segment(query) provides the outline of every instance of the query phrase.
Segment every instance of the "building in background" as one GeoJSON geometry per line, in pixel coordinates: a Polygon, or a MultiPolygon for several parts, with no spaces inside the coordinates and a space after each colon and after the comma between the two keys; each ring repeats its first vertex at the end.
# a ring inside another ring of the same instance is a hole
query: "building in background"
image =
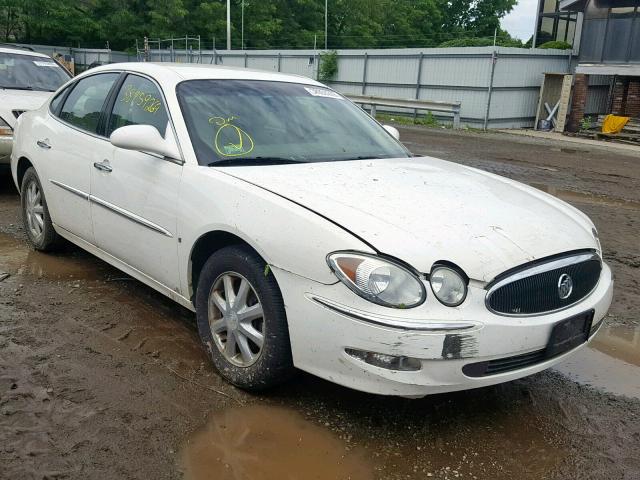
{"type": "Polygon", "coordinates": [[[575,129],[585,113],[585,106],[588,102],[590,80],[600,80],[607,77],[610,86],[605,104],[600,112],[632,117],[640,117],[640,0],[560,0],[560,11],[579,12],[584,19],[580,35],[578,64],[575,69],[575,77],[570,117],[568,122],[569,128],[575,129]]]}
{"type": "Polygon", "coordinates": [[[573,45],[576,50],[578,46],[574,41],[580,39],[580,33],[582,21],[582,15],[578,11],[566,10],[560,10],[560,0],[538,0],[538,7],[536,19],[536,27],[534,31],[533,46],[537,47],[549,41],[562,41],[573,45]]]}

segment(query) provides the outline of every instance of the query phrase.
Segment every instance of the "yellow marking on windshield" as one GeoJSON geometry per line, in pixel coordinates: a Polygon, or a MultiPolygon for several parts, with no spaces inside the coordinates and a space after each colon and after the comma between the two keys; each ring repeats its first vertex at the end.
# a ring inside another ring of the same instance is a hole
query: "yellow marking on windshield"
{"type": "Polygon", "coordinates": [[[126,85],[124,95],[121,101],[140,108],[146,112],[154,114],[159,110],[162,104],[160,100],[151,94],[139,89],[132,85],[126,85]]]}
{"type": "Polygon", "coordinates": [[[239,117],[233,116],[227,118],[216,116],[209,118],[209,123],[217,125],[219,127],[216,132],[214,142],[215,149],[218,154],[225,157],[231,157],[245,155],[254,150],[254,142],[251,136],[241,128],[230,123],[239,117]],[[229,139],[226,142],[221,136],[221,134],[229,139]]]}

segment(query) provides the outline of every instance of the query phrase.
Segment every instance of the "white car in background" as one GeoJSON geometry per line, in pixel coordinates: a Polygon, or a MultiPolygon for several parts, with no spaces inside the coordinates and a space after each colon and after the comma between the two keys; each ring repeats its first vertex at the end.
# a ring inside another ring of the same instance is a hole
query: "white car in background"
{"type": "Polygon", "coordinates": [[[296,367],[345,386],[373,393],[414,397],[505,382],[546,369],[585,345],[600,326],[611,302],[613,281],[592,222],[577,209],[534,188],[479,170],[433,158],[412,156],[397,139],[397,130],[382,126],[338,93],[311,79],[283,74],[209,66],[138,63],[98,67],[72,80],[41,108],[19,117],[11,171],[21,193],[24,223],[29,240],[37,250],[52,250],[63,237],[196,312],[200,335],[219,373],[240,388],[263,389],[287,379],[296,367]]]}
{"type": "Polygon", "coordinates": [[[70,74],[51,58],[43,54],[37,53],[26,47],[0,44],[0,165],[9,164],[13,141],[13,128],[18,117],[24,112],[38,108],[49,99],[52,93],[71,78],[70,74]]]}

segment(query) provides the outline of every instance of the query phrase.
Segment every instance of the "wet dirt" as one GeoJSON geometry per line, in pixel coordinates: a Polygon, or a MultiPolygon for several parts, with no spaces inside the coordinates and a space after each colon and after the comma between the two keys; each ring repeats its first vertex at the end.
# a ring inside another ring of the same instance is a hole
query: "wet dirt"
{"type": "Polygon", "coordinates": [[[640,260],[638,237],[640,190],[640,159],[600,150],[577,150],[551,143],[526,141],[506,135],[483,135],[434,130],[401,128],[401,134],[414,151],[453,160],[539,186],[584,210],[598,227],[606,259],[616,275],[615,299],[607,323],[576,363],[503,385],[415,400],[381,397],[355,392],[303,374],[275,391],[251,396],[222,381],[201,349],[192,313],[75,247],[68,247],[53,255],[35,253],[27,246],[19,217],[19,199],[9,179],[0,177],[0,272],[9,273],[0,286],[0,479],[202,478],[274,478],[468,479],[640,479],[640,401],[633,386],[638,384],[640,260]]]}
{"type": "Polygon", "coordinates": [[[353,480],[366,480],[372,478],[374,470],[367,451],[362,448],[350,448],[327,429],[316,425],[294,411],[281,407],[255,405],[227,410],[214,414],[207,422],[205,427],[188,438],[182,456],[186,480],[207,480],[212,478],[213,471],[217,480],[266,480],[292,478],[321,479],[332,479],[349,478],[353,480]]]}
{"type": "Polygon", "coordinates": [[[603,326],[588,347],[583,349],[555,368],[573,380],[611,393],[640,399],[640,328],[617,325],[603,326]]]}

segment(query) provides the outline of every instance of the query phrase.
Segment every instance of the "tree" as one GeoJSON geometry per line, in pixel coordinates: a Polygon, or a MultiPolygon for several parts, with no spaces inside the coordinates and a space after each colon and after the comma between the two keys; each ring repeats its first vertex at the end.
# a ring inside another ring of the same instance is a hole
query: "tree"
{"type": "MultiPolygon", "coordinates": [[[[0,9],[0,32],[6,41],[66,45],[103,46],[108,42],[113,49],[127,49],[146,36],[152,39],[200,35],[208,47],[216,37],[219,45],[224,45],[226,36],[226,0],[77,0],[73,2],[58,0],[4,0],[0,9]]],[[[492,37],[501,17],[512,9],[517,0],[329,0],[328,48],[423,47],[436,46],[451,39],[492,37]]],[[[324,0],[245,0],[244,44],[245,48],[312,48],[315,39],[321,49],[324,45],[324,0]]],[[[240,48],[241,32],[240,8],[243,0],[232,0],[232,41],[234,48],[240,48]]],[[[509,37],[499,30],[499,37],[509,37]]]]}

